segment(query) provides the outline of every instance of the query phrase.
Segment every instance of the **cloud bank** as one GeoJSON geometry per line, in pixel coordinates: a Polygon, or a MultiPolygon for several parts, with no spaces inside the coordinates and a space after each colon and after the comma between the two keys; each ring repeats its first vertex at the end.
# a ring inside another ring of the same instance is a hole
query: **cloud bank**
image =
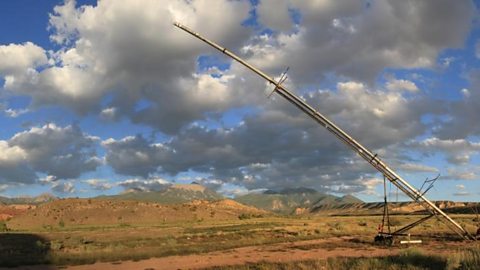
{"type": "MultiPolygon", "coordinates": [[[[141,182],[143,187],[165,183],[150,181],[161,175],[173,179],[185,173],[197,173],[209,181],[218,181],[216,188],[229,184],[251,189],[310,186],[320,190],[343,193],[358,192],[371,193],[378,182],[374,171],[332,136],[279,97],[264,98],[272,88],[239,65],[219,56],[211,49],[171,26],[173,21],[179,21],[232,50],[270,74],[278,74],[286,66],[290,67],[288,86],[300,93],[304,99],[341,126],[368,147],[390,159],[402,170],[410,172],[437,172],[431,166],[414,164],[416,159],[398,147],[414,149],[422,155],[444,154],[449,165],[469,164],[478,151],[477,144],[467,136],[479,136],[480,126],[476,120],[480,106],[479,83],[475,71],[470,75],[470,87],[458,101],[432,99],[419,80],[393,75],[381,80],[385,69],[416,70],[435,70],[440,54],[449,48],[463,48],[477,10],[471,1],[299,1],[261,1],[254,6],[248,1],[199,0],[189,1],[126,1],[101,0],[94,6],[79,6],[72,0],[56,6],[49,17],[50,40],[57,50],[44,49],[31,42],[0,45],[0,77],[4,80],[2,89],[10,96],[25,96],[31,101],[22,115],[52,107],[62,108],[81,118],[92,117],[98,121],[117,123],[124,121],[149,128],[164,139],[149,138],[134,132],[120,138],[98,138],[93,130],[82,131],[76,124],[63,127],[52,124],[37,126],[0,141],[0,184],[34,183],[46,175],[62,180],[78,178],[103,166],[109,166],[117,176],[133,177],[120,183],[126,188],[141,182]],[[439,121],[425,121],[426,115],[439,121]],[[331,83],[319,87],[324,80],[331,83]]],[[[109,189],[111,185],[91,179],[86,183],[94,189],[109,189]]],[[[60,192],[73,192],[74,188],[67,183],[53,187],[60,192]]]]}

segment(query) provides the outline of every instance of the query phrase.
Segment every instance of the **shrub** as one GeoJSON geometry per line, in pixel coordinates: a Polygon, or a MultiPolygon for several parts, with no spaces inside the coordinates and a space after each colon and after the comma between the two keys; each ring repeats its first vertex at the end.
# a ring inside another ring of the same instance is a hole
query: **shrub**
{"type": "Polygon", "coordinates": [[[238,217],[240,220],[249,219],[253,217],[251,215],[246,213],[243,213],[238,216],[238,217]]]}
{"type": "Polygon", "coordinates": [[[0,221],[0,232],[4,232],[8,231],[8,228],[6,223],[2,221],[0,221]]]}

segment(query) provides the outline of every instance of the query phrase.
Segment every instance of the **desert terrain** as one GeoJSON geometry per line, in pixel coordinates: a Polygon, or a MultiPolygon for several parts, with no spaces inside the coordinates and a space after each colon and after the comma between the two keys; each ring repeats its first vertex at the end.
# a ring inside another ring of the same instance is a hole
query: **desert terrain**
{"type": "MultiPolygon", "coordinates": [[[[382,217],[383,203],[364,203],[353,197],[339,198],[306,190],[259,194],[249,202],[242,198],[235,200],[218,197],[210,191],[195,185],[173,186],[169,190],[154,194],[138,193],[111,197],[58,199],[50,198],[46,201],[5,203],[0,206],[2,221],[0,240],[0,267],[11,269],[309,269],[370,269],[374,267],[389,269],[468,269],[468,263],[478,264],[479,244],[473,241],[461,241],[442,222],[433,218],[411,230],[411,239],[422,240],[421,244],[404,245],[398,242],[406,237],[397,239],[391,247],[375,244],[373,240],[382,217]],[[171,196],[173,191],[176,198],[174,202],[165,201],[166,195],[171,196]]],[[[479,205],[473,203],[436,202],[470,232],[475,232],[478,224],[478,217],[473,209],[479,205]]],[[[420,218],[424,213],[413,203],[395,203],[390,206],[392,231],[420,218]]]]}

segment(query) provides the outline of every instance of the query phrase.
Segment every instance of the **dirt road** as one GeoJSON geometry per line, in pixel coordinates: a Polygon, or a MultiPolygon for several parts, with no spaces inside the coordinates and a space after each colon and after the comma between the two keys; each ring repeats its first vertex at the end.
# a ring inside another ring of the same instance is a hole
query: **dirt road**
{"type": "MultiPolygon", "coordinates": [[[[195,269],[223,265],[235,265],[244,264],[248,262],[258,262],[262,261],[279,262],[313,259],[322,259],[341,256],[350,257],[373,256],[383,256],[396,254],[400,250],[397,248],[386,248],[378,247],[363,243],[359,243],[354,239],[345,237],[332,238],[265,245],[244,247],[227,250],[194,255],[177,256],[173,256],[136,261],[128,261],[104,263],[63,267],[60,269],[77,270],[88,270],[99,269],[108,270],[113,269],[118,270],[147,269],[164,270],[195,269]]],[[[55,269],[55,267],[49,266],[31,266],[27,267],[11,268],[9,269],[26,270],[55,269]]]]}

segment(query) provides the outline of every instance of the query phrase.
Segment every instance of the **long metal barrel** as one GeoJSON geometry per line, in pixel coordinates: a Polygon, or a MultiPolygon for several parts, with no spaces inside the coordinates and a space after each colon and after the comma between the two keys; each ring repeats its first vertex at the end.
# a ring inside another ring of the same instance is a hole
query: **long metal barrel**
{"type": "Polygon", "coordinates": [[[254,72],[275,86],[275,91],[280,95],[323,126],[343,142],[351,148],[387,178],[390,182],[396,186],[409,197],[423,206],[427,211],[436,216],[444,218],[445,224],[452,230],[458,234],[463,238],[467,240],[476,240],[473,236],[460,225],[428,199],[419,191],[412,186],[388,166],[381,159],[355,140],[344,131],[328,119],[282,85],[277,83],[274,78],[271,77],[242,59],[225,48],[207,39],[185,26],[179,23],[174,23],[175,26],[183,30],[201,40],[230,57],[254,72]]]}

